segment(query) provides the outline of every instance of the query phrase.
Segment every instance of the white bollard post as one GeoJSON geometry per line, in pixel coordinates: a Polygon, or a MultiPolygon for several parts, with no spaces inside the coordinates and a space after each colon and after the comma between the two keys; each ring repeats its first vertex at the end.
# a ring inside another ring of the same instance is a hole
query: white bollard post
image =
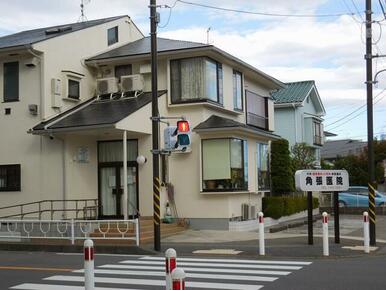
{"type": "Polygon", "coordinates": [[[323,255],[325,256],[329,256],[329,241],[328,224],[328,214],[325,212],[324,211],[322,215],[323,231],[323,255]]]}
{"type": "Polygon", "coordinates": [[[75,243],[75,234],[74,223],[74,219],[71,219],[71,244],[74,245],[75,243]]]}
{"type": "Polygon", "coordinates": [[[94,245],[92,240],[88,239],[84,241],[84,265],[85,285],[85,290],[94,290],[95,285],[94,274],[94,245]]]}
{"type": "Polygon", "coordinates": [[[173,287],[172,290],[185,290],[185,281],[186,275],[183,269],[181,268],[175,268],[172,272],[171,276],[172,278],[173,287]]]}
{"type": "Polygon", "coordinates": [[[172,248],[168,248],[165,253],[166,267],[165,271],[166,275],[166,290],[172,290],[172,279],[171,274],[172,272],[176,267],[177,260],[176,262],[177,255],[176,251],[172,248]]]}
{"type": "Polygon", "coordinates": [[[258,216],[259,228],[259,255],[265,256],[265,243],[264,226],[264,216],[263,212],[259,212],[258,216]]]}
{"type": "Polygon", "coordinates": [[[370,253],[370,245],[369,228],[369,219],[368,212],[365,211],[363,214],[363,218],[364,226],[363,231],[364,229],[364,252],[366,253],[370,253]]]}

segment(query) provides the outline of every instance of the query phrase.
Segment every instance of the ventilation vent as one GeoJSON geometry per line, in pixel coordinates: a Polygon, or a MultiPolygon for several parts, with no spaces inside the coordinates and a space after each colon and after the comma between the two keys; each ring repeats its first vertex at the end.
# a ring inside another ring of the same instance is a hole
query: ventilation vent
{"type": "Polygon", "coordinates": [[[45,30],[45,34],[48,35],[55,34],[63,32],[72,30],[72,27],[70,26],[64,26],[60,27],[56,27],[45,30]]]}

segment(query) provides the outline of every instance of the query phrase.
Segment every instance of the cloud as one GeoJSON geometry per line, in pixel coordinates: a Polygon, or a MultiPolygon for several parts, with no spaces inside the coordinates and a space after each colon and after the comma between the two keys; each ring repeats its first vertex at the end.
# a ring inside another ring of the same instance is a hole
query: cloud
{"type": "MultiPolygon", "coordinates": [[[[41,27],[57,25],[67,23],[77,22],[80,16],[80,0],[62,1],[54,0],[36,0],[32,1],[20,0],[15,0],[11,1],[0,1],[0,31],[3,31],[3,34],[41,27]]],[[[85,7],[85,14],[88,19],[93,19],[102,18],[119,15],[129,15],[134,19],[138,18],[140,21],[150,12],[144,0],[91,0],[85,7]]]]}

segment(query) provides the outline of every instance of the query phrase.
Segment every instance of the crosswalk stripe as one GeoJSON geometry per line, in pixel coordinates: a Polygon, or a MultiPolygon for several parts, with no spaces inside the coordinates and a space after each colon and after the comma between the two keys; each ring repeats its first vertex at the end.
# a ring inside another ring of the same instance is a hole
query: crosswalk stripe
{"type": "MultiPolygon", "coordinates": [[[[262,285],[239,284],[221,283],[198,282],[186,281],[186,287],[197,288],[215,289],[234,290],[257,290],[262,288],[262,285]]],[[[105,283],[133,285],[160,286],[165,286],[165,280],[155,280],[133,279],[122,278],[100,277],[95,277],[95,283],[105,283]]],[[[54,281],[84,282],[84,277],[80,276],[65,276],[57,275],[43,279],[45,280],[54,281]]]]}
{"type": "MultiPolygon", "coordinates": [[[[51,284],[45,284],[27,283],[23,283],[25,284],[18,285],[10,288],[10,289],[29,290],[83,290],[86,288],[83,286],[63,285],[51,284]]],[[[141,289],[128,288],[124,288],[120,287],[118,288],[98,287],[93,288],[96,290],[139,290],[141,289]]]]}
{"type": "MultiPolygon", "coordinates": [[[[190,278],[213,279],[233,280],[256,281],[272,282],[278,279],[274,277],[254,276],[240,275],[222,275],[218,274],[190,273],[186,273],[186,277],[190,278]]],[[[94,274],[105,274],[120,275],[124,275],[131,276],[129,275],[140,276],[154,276],[165,277],[165,272],[147,271],[138,271],[106,270],[96,269],[94,274]]],[[[75,273],[84,273],[84,270],[76,270],[75,273]]]]}
{"type": "MultiPolygon", "coordinates": [[[[218,262],[235,263],[256,264],[267,264],[288,265],[308,265],[312,264],[312,262],[308,262],[288,261],[279,261],[257,260],[251,260],[231,259],[227,259],[195,258],[190,258],[178,257],[177,259],[178,261],[191,262],[218,262]]],[[[145,256],[138,259],[143,260],[165,261],[165,257],[159,257],[145,256]]]]}
{"type": "MultiPolygon", "coordinates": [[[[201,266],[208,267],[239,268],[243,268],[266,269],[289,270],[298,270],[302,268],[301,266],[293,266],[271,265],[262,265],[250,264],[252,265],[246,264],[236,264],[214,263],[207,263],[203,262],[199,263],[193,262],[177,262],[179,266],[194,266],[203,267],[201,266]]],[[[119,263],[126,264],[142,264],[159,265],[163,265],[166,263],[162,261],[145,261],[141,260],[141,261],[126,260],[119,263]]]]}
{"type": "MultiPolygon", "coordinates": [[[[185,271],[193,272],[197,272],[228,273],[236,274],[237,273],[249,274],[262,275],[276,275],[283,276],[288,275],[292,272],[286,271],[279,271],[257,270],[250,270],[246,269],[241,270],[237,269],[228,269],[206,268],[202,268],[184,267],[185,271]]],[[[151,266],[129,265],[117,265],[108,264],[97,267],[99,268],[122,269],[127,269],[150,270],[161,270],[161,271],[165,270],[165,266],[151,266]]]]}

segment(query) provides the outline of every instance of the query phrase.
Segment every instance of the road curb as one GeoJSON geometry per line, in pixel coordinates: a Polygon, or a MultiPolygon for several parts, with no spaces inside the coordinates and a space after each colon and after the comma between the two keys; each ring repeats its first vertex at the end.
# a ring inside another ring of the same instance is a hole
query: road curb
{"type": "MultiPolygon", "coordinates": [[[[27,251],[34,252],[32,251],[47,252],[75,253],[83,253],[83,245],[46,245],[17,243],[9,243],[5,244],[0,242],[0,251],[27,251]]],[[[121,254],[144,255],[152,255],[159,254],[154,251],[136,246],[130,245],[126,246],[122,246],[96,245],[95,248],[97,254],[121,254]]]]}

